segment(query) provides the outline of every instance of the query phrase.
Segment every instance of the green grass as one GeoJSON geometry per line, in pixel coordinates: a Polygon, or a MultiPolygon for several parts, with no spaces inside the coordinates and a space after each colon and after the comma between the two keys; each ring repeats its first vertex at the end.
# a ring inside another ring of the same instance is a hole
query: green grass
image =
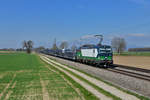
{"type": "Polygon", "coordinates": [[[54,67],[50,65],[45,62],[49,67],[57,71],[62,75],[68,80],[77,88],[80,90],[85,99],[86,100],[98,100],[98,98],[84,88],[79,84],[73,80],[73,79],[68,76],[63,72],[54,67]]]}
{"type": "MultiPolygon", "coordinates": [[[[63,64],[64,65],[76,70],[80,72],[83,73],[98,80],[99,80],[124,92],[133,95],[139,98],[140,100],[150,100],[150,99],[141,95],[131,92],[127,90],[119,87],[107,81],[102,80],[104,80],[98,77],[94,76],[93,75],[89,74],[87,72],[83,71],[75,67],[66,64],[63,64]]],[[[90,83],[91,85],[93,85],[93,87],[97,88],[99,92],[99,91],[105,94],[105,95],[112,97],[114,100],[119,100],[120,98],[118,98],[117,97],[109,93],[109,92],[103,90],[104,90],[99,88],[100,87],[94,86],[95,85],[90,83]]],[[[87,80],[83,79],[81,79],[89,83],[87,80]]],[[[53,59],[50,58],[52,61],[53,59]]],[[[79,76],[76,76],[79,77],[79,76]]],[[[62,63],[61,63],[62,64],[62,63]]],[[[72,73],[72,72],[71,72],[72,73]]]]}
{"type": "Polygon", "coordinates": [[[14,54],[0,55],[0,60],[1,58],[0,63],[0,73],[6,71],[13,71],[28,70],[32,70],[30,71],[34,70],[38,70],[36,69],[40,67],[37,67],[43,65],[38,61],[36,56],[32,54],[18,53],[16,53],[14,54]]]}
{"type": "MultiPolygon", "coordinates": [[[[26,98],[22,96],[26,95],[26,93],[30,91],[28,87],[25,86],[28,86],[31,82],[35,82],[40,87],[39,76],[38,78],[37,73],[39,69],[39,67],[43,65],[43,64],[39,62],[37,56],[32,54],[30,55],[23,53],[10,53],[6,55],[0,55],[0,77],[1,75],[0,82],[0,87],[3,87],[3,89],[1,89],[0,93],[4,92],[4,94],[1,99],[3,100],[10,91],[12,91],[14,92],[10,95],[10,99],[13,100],[19,100],[24,98],[24,99],[26,98]],[[7,85],[8,83],[10,84],[6,91],[4,91],[4,89],[7,85]],[[13,88],[11,88],[12,86],[16,81],[16,86],[13,88]],[[16,77],[13,76],[16,74],[16,77]]],[[[38,88],[33,86],[32,87],[34,93],[37,90],[35,89],[39,89],[39,92],[41,92],[41,88],[38,88]]]]}
{"type": "Polygon", "coordinates": [[[124,52],[120,54],[116,53],[113,54],[116,56],[121,56],[119,55],[124,56],[150,56],[150,52],[124,52]]]}
{"type": "Polygon", "coordinates": [[[74,88],[71,87],[64,79],[61,75],[62,75],[74,85],[74,87],[79,88],[80,91],[83,96],[91,98],[92,99],[87,99],[89,100],[94,99],[92,100],[97,100],[97,98],[86,90],[81,86],[75,82],[69,77],[63,73],[53,67],[46,64],[41,61],[39,57],[33,54],[17,53],[13,54],[12,52],[12,54],[4,55],[0,55],[0,94],[3,93],[4,93],[0,98],[0,99],[4,100],[8,94],[10,94],[8,100],[28,100],[26,99],[35,100],[42,100],[43,92],[42,90],[43,86],[41,83],[41,79],[43,81],[45,85],[44,86],[50,98],[55,99],[63,100],[78,99],[80,100],[81,98],[74,88]],[[48,69],[46,66],[48,66],[52,69],[57,71],[55,72],[54,72],[48,69]],[[6,87],[9,83],[9,87],[4,91],[6,87]],[[16,76],[16,77],[13,76],[17,75],[16,76]]]}

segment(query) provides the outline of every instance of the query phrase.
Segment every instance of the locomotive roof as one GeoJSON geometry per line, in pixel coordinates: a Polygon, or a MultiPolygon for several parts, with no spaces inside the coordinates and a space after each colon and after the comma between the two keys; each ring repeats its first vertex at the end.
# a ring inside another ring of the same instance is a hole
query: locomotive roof
{"type": "Polygon", "coordinates": [[[107,45],[91,45],[87,44],[89,45],[84,45],[80,47],[80,49],[84,49],[97,48],[111,48],[111,46],[107,45]]]}

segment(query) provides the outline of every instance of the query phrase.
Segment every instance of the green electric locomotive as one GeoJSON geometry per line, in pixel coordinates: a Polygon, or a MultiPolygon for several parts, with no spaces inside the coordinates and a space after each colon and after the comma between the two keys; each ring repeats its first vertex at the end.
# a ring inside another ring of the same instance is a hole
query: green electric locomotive
{"type": "Polygon", "coordinates": [[[111,46],[107,45],[83,45],[83,46],[79,48],[76,52],[76,59],[75,57],[76,61],[78,61],[84,63],[93,64],[99,66],[103,66],[107,67],[108,65],[112,65],[113,63],[113,54],[111,46]]]}

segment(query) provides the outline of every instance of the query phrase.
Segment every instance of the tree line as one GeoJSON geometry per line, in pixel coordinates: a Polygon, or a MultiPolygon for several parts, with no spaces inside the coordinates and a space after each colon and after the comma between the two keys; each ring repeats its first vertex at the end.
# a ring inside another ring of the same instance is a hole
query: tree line
{"type": "MultiPolygon", "coordinates": [[[[113,50],[119,54],[120,54],[126,50],[127,45],[125,39],[120,37],[114,37],[111,42],[111,43],[113,50]]],[[[51,49],[55,50],[60,49],[67,49],[68,47],[68,42],[65,41],[61,42],[60,46],[58,48],[56,41],[56,40],[55,38],[53,45],[51,49]]],[[[74,51],[77,49],[77,46],[73,44],[71,47],[71,50],[74,51]]]]}
{"type": "MultiPolygon", "coordinates": [[[[38,52],[45,49],[45,48],[44,46],[40,46],[36,48],[33,48],[34,43],[33,42],[32,40],[25,41],[25,39],[22,43],[22,48],[15,49],[9,48],[11,49],[4,48],[6,49],[0,49],[3,50],[18,51],[26,51],[29,55],[32,51],[33,50],[37,52],[38,52]]],[[[124,38],[118,37],[114,37],[111,42],[111,43],[113,50],[119,54],[120,54],[126,50],[126,42],[124,38]]],[[[63,41],[59,44],[61,45],[57,45],[57,42],[55,38],[54,41],[54,42],[51,48],[49,49],[53,50],[64,49],[68,49],[69,47],[69,43],[67,41],[63,41]]],[[[150,51],[150,48],[132,48],[127,51],[150,51]]],[[[73,43],[71,47],[70,48],[74,53],[78,47],[73,43]]]]}
{"type": "MultiPolygon", "coordinates": [[[[53,45],[51,49],[53,50],[64,49],[68,49],[69,45],[70,44],[66,41],[62,41],[58,47],[56,41],[56,40],[55,38],[53,45]]],[[[77,47],[74,43],[71,47],[71,49],[74,53],[76,51],[77,47]]]]}
{"type": "MultiPolygon", "coordinates": [[[[113,50],[119,54],[120,54],[126,50],[126,42],[124,38],[118,37],[114,37],[111,42],[111,43],[113,50]]],[[[69,45],[67,41],[62,41],[59,46],[57,46],[57,42],[55,38],[54,41],[54,42],[51,49],[53,50],[64,49],[68,49],[69,45]]],[[[23,51],[25,51],[30,54],[32,52],[34,43],[32,43],[34,42],[30,40],[28,41],[23,41],[22,46],[23,44],[23,51]]],[[[41,46],[37,48],[34,48],[34,51],[38,51],[36,52],[46,49],[42,46],[41,46]]],[[[77,47],[74,43],[71,47],[71,49],[74,53],[76,51],[77,47]]]]}
{"type": "MultiPolygon", "coordinates": [[[[37,52],[38,52],[45,49],[44,46],[36,47],[38,48],[33,48],[34,43],[32,42],[34,41],[28,40],[30,41],[25,41],[25,39],[22,43],[22,48],[16,50],[19,51],[26,51],[29,55],[33,50],[37,52]]],[[[53,50],[64,49],[68,49],[69,45],[67,41],[62,41],[58,47],[56,41],[56,40],[55,38],[52,48],[49,49],[53,50]]],[[[71,47],[71,49],[74,53],[77,48],[75,44],[74,43],[71,47]]]]}
{"type": "Polygon", "coordinates": [[[131,52],[150,52],[150,48],[129,48],[128,51],[131,52]]]}

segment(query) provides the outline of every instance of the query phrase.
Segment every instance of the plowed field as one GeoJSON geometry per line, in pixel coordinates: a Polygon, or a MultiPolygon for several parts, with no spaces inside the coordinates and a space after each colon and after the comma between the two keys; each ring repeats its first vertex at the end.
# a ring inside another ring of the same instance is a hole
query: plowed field
{"type": "Polygon", "coordinates": [[[146,56],[148,57],[144,56],[114,56],[114,63],[117,64],[130,66],[142,68],[146,69],[150,69],[150,57],[146,56]]]}

